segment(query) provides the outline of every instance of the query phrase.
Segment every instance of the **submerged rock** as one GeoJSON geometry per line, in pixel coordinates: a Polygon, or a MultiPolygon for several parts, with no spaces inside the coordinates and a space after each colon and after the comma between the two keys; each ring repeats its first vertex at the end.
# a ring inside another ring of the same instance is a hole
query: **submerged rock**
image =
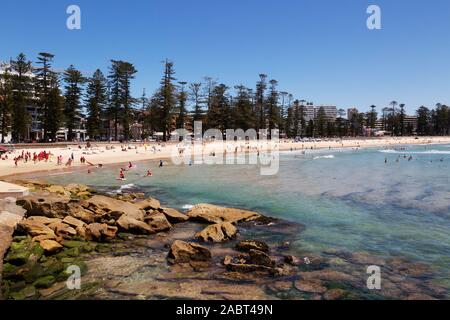
{"type": "Polygon", "coordinates": [[[265,252],[269,252],[269,246],[265,243],[261,241],[255,240],[244,240],[236,244],[236,249],[240,251],[247,252],[253,249],[255,250],[259,250],[265,252]]]}
{"type": "Polygon", "coordinates": [[[327,289],[323,284],[321,281],[316,280],[316,281],[299,280],[295,282],[295,288],[302,292],[313,293],[324,294],[327,290],[327,289]]]}
{"type": "Polygon", "coordinates": [[[233,208],[227,208],[213,205],[209,204],[198,204],[191,209],[187,214],[191,219],[206,223],[217,223],[226,222],[235,223],[251,221],[256,220],[262,216],[255,212],[251,211],[233,208]]]}

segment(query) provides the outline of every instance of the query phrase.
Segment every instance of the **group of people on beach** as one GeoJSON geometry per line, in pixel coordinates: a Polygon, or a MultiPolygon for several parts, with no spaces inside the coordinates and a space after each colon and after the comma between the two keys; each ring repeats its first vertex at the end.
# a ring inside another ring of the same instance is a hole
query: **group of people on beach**
{"type": "MultiPolygon", "coordinates": [[[[38,162],[44,161],[47,162],[50,160],[53,155],[51,152],[43,151],[42,151],[38,153],[34,152],[32,155],[31,152],[22,150],[21,154],[16,157],[13,158],[15,167],[18,167],[19,162],[23,161],[24,163],[28,163],[28,161],[32,161],[36,164],[38,162]]],[[[8,159],[8,155],[6,154],[4,158],[2,158],[2,160],[6,160],[8,159]]]]}

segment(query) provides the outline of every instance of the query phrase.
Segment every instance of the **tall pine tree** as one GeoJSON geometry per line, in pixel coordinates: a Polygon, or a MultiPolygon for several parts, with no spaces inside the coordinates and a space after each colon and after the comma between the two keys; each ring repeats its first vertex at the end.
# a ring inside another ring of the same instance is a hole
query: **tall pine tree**
{"type": "Polygon", "coordinates": [[[74,129],[79,126],[80,113],[81,109],[81,102],[83,86],[86,81],[82,74],[79,70],[75,69],[73,65],[72,65],[64,72],[63,79],[65,83],[65,108],[64,112],[65,118],[65,125],[68,131],[67,139],[71,141],[75,138],[74,129]]]}
{"type": "Polygon", "coordinates": [[[101,71],[98,68],[90,79],[89,77],[86,93],[87,121],[87,133],[90,138],[95,140],[100,138],[103,132],[102,127],[102,115],[106,106],[108,101],[107,90],[107,80],[101,71]]]}

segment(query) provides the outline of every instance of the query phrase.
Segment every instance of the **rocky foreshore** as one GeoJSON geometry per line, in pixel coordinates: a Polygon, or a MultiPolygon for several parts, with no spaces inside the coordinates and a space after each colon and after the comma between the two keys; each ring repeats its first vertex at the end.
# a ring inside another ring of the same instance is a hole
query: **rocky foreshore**
{"type": "Polygon", "coordinates": [[[52,185],[38,181],[15,181],[31,189],[30,195],[17,199],[14,210],[23,210],[24,217],[10,233],[11,238],[2,242],[4,252],[1,291],[4,299],[245,299],[442,299],[448,298],[448,289],[435,284],[430,276],[433,272],[427,265],[394,258],[386,259],[366,254],[330,250],[321,255],[291,250],[290,243],[296,241],[302,227],[289,222],[276,220],[248,210],[221,207],[209,204],[198,204],[186,213],[162,205],[157,199],[139,193],[110,195],[100,194],[86,185],[72,184],[66,186],[52,185]],[[383,266],[383,288],[379,291],[368,290],[366,268],[373,264],[383,266]],[[71,290],[65,285],[74,265],[81,271],[81,289],[71,290]]]}

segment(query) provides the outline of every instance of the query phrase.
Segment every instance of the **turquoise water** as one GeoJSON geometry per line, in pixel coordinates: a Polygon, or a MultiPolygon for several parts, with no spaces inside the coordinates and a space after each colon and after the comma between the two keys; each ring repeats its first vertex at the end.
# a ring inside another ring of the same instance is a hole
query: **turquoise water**
{"type": "Polygon", "coordinates": [[[168,205],[186,210],[191,205],[204,202],[240,207],[257,210],[267,215],[305,224],[305,230],[296,236],[295,246],[300,250],[316,252],[332,248],[356,252],[362,251],[387,257],[396,256],[429,263],[437,269],[444,282],[449,280],[450,250],[450,145],[429,146],[405,146],[402,151],[373,149],[363,150],[333,150],[309,151],[304,155],[297,151],[281,153],[279,174],[272,176],[261,176],[258,166],[219,165],[177,166],[169,164],[163,168],[158,168],[155,161],[141,162],[136,169],[127,173],[127,182],[117,181],[119,166],[109,167],[88,174],[84,171],[71,174],[45,176],[50,182],[63,184],[73,182],[85,183],[105,191],[124,190],[128,188],[142,190],[160,199],[168,205]],[[143,178],[148,169],[152,169],[154,176],[150,178],[143,178]]]}

